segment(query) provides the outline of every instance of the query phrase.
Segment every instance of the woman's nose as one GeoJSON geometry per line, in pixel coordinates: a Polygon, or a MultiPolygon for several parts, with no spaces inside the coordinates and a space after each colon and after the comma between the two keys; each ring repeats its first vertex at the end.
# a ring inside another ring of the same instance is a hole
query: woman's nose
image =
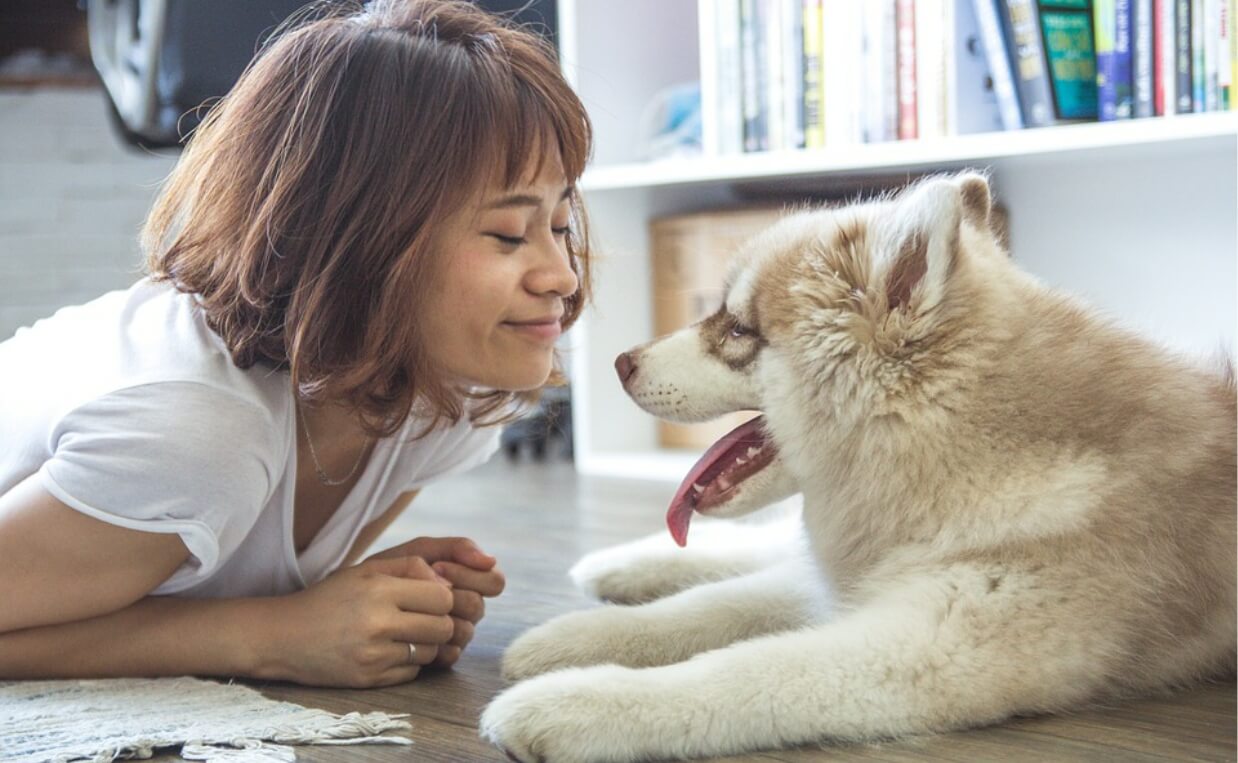
{"type": "Polygon", "coordinates": [[[569,297],[577,291],[579,284],[578,278],[571,266],[568,254],[563,246],[557,241],[552,245],[545,245],[539,253],[539,263],[529,275],[528,284],[529,290],[536,294],[555,294],[561,297],[569,297]]]}

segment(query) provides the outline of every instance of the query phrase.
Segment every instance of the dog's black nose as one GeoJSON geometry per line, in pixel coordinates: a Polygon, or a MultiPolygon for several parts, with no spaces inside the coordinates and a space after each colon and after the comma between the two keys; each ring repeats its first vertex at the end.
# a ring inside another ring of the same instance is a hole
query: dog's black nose
{"type": "Polygon", "coordinates": [[[636,366],[630,354],[626,352],[621,354],[616,358],[615,367],[620,379],[621,383],[626,383],[631,376],[636,372],[636,366]]]}

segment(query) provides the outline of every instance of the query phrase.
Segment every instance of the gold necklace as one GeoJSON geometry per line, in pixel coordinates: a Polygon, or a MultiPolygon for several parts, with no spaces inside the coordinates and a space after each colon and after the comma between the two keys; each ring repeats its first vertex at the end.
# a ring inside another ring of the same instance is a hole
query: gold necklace
{"type": "Polygon", "coordinates": [[[297,411],[304,432],[318,480],[325,486],[338,486],[347,482],[353,477],[364,457],[368,447],[368,443],[361,449],[355,463],[344,477],[337,479],[331,479],[322,467],[317,455],[303,411],[298,402],[297,411]]]}

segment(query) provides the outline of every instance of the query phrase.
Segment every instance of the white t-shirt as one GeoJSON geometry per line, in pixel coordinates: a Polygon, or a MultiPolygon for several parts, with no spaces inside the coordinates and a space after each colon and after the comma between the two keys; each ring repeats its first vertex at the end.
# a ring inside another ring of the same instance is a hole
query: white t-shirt
{"type": "Polygon", "coordinates": [[[233,364],[222,340],[207,326],[194,298],[167,285],[141,280],[128,290],[109,293],[85,305],[65,308],[0,344],[0,495],[33,474],[47,491],[77,511],[112,524],[137,530],[179,534],[192,556],[153,593],[197,597],[233,597],[290,593],[320,580],[340,564],[362,528],[383,513],[400,494],[488,460],[498,445],[498,428],[473,428],[466,420],[412,441],[425,422],[412,417],[396,435],[379,441],[356,485],[300,556],[295,552],[292,535],[297,456],[295,408],[289,374],[257,366],[242,370],[233,364]]]}

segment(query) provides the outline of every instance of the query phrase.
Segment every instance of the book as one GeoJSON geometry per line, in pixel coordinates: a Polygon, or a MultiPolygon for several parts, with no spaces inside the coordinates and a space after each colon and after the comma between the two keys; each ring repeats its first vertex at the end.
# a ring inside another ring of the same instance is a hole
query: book
{"type": "Polygon", "coordinates": [[[1002,34],[1000,18],[994,0],[972,0],[973,11],[988,63],[988,68],[993,83],[992,87],[998,106],[1003,128],[1007,130],[1021,129],[1024,125],[1014,84],[1014,76],[1011,64],[1012,59],[1002,34]]]}
{"type": "Polygon", "coordinates": [[[1153,60],[1154,82],[1154,113],[1158,116],[1173,116],[1176,112],[1176,69],[1175,42],[1176,38],[1175,21],[1175,0],[1153,0],[1153,60]]]}
{"type": "Polygon", "coordinates": [[[918,138],[922,140],[942,137],[947,134],[945,103],[947,87],[946,52],[951,46],[951,41],[946,39],[950,30],[946,23],[948,7],[947,0],[916,0],[915,11],[917,122],[918,138]]]}
{"type": "Polygon", "coordinates": [[[897,53],[896,59],[897,73],[898,121],[898,136],[900,140],[916,139],[918,135],[917,112],[916,32],[915,21],[915,0],[897,0],[896,7],[897,53]]]}
{"type": "Polygon", "coordinates": [[[1233,70],[1235,39],[1234,41],[1235,26],[1234,22],[1235,8],[1235,0],[1220,0],[1219,10],[1218,101],[1218,110],[1229,110],[1233,108],[1235,76],[1233,70]]]}
{"type": "Polygon", "coordinates": [[[1182,114],[1194,112],[1194,66],[1193,39],[1191,25],[1194,0],[1173,0],[1175,8],[1175,73],[1176,113],[1182,114]]]}
{"type": "Polygon", "coordinates": [[[1096,55],[1094,45],[1093,10],[1091,0],[1039,0],[1038,5],[1039,23],[1049,76],[1054,121],[1067,121],[1096,119],[1098,102],[1097,89],[1096,55]]]}
{"type": "Polygon", "coordinates": [[[702,106],[703,142],[707,156],[713,150],[716,154],[731,155],[743,153],[743,107],[739,0],[712,0],[701,4],[701,37],[699,42],[702,61],[702,106]],[[707,119],[710,114],[715,121],[712,130],[707,119]],[[707,93],[707,80],[711,83],[712,93],[707,93]]]}
{"type": "Polygon", "coordinates": [[[1117,119],[1117,97],[1115,60],[1116,0],[1094,0],[1093,10],[1098,99],[1098,117],[1100,121],[1112,121],[1117,119]]]}
{"type": "Polygon", "coordinates": [[[822,0],[804,0],[803,11],[803,71],[804,93],[803,97],[805,148],[822,148],[825,144],[823,55],[822,0]]]}
{"type": "Polygon", "coordinates": [[[1025,126],[1036,127],[1054,124],[1056,120],[1047,62],[1039,27],[1036,0],[1005,0],[998,4],[1007,48],[1011,51],[1016,89],[1025,126]]]}
{"type": "Polygon", "coordinates": [[[763,88],[762,75],[765,70],[759,63],[763,58],[763,44],[757,17],[756,0],[740,0],[740,24],[743,136],[743,147],[745,152],[754,152],[766,150],[768,145],[763,99],[763,88]]]}
{"type": "Polygon", "coordinates": [[[1205,36],[1204,32],[1206,25],[1204,0],[1192,0],[1191,9],[1191,24],[1190,28],[1192,60],[1192,99],[1195,113],[1207,111],[1206,90],[1205,36]]]}
{"type": "Polygon", "coordinates": [[[782,30],[781,75],[783,147],[789,149],[799,149],[805,146],[804,86],[803,67],[803,0],[781,0],[780,19],[782,30]]]}
{"type": "Polygon", "coordinates": [[[864,95],[861,105],[863,140],[870,143],[896,140],[898,136],[897,55],[895,4],[893,0],[863,3],[860,8],[862,28],[862,82],[861,91],[864,95]]]}
{"type": "Polygon", "coordinates": [[[994,77],[991,70],[973,2],[969,0],[946,0],[952,7],[949,16],[953,23],[953,43],[947,47],[947,105],[946,112],[947,134],[958,135],[1004,130],[1005,126],[994,77]]]}
{"type": "Polygon", "coordinates": [[[862,29],[859,4],[837,0],[827,0],[823,5],[823,63],[825,142],[830,147],[862,143],[862,110],[860,89],[862,78],[860,70],[862,29]]]}
{"type": "Polygon", "coordinates": [[[1132,0],[1114,0],[1114,51],[1112,75],[1115,91],[1115,111],[1117,119],[1127,119],[1134,117],[1133,102],[1132,52],[1133,33],[1131,10],[1132,0]]]}
{"type": "Polygon", "coordinates": [[[1132,34],[1132,88],[1133,116],[1137,118],[1146,118],[1154,115],[1153,81],[1153,8],[1152,0],[1131,0],[1132,34]]]}
{"type": "Polygon", "coordinates": [[[785,120],[786,113],[783,104],[788,95],[784,66],[783,48],[786,41],[783,20],[783,0],[756,0],[757,25],[761,33],[761,53],[756,64],[762,73],[759,78],[762,108],[766,125],[765,150],[778,151],[789,148],[786,141],[787,131],[785,120]]]}

